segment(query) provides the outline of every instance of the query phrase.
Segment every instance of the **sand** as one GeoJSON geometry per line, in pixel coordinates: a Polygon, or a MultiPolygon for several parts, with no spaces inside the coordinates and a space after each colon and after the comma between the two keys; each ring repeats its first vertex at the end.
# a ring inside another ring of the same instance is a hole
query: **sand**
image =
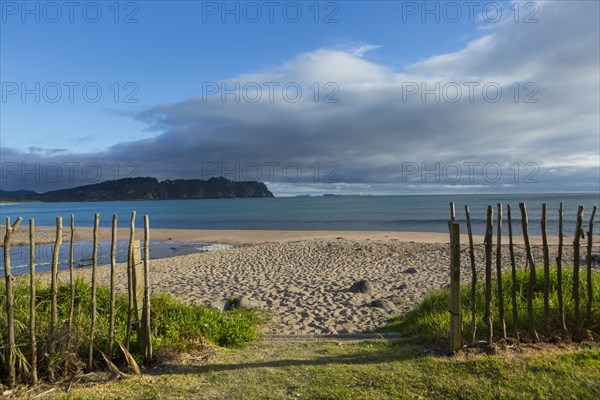
{"type": "MultiPolygon", "coordinates": [[[[334,239],[340,236],[352,240],[396,240],[404,242],[429,243],[449,243],[449,234],[442,232],[407,232],[385,231],[333,231],[321,230],[317,231],[263,230],[216,230],[151,228],[151,240],[162,241],[171,240],[177,242],[207,242],[239,244],[237,245],[275,242],[280,243],[293,240],[334,239]]],[[[35,228],[36,243],[40,244],[53,243],[55,239],[55,227],[41,226],[35,228]]],[[[13,236],[12,245],[29,244],[27,224],[25,220],[13,236]]],[[[91,227],[75,227],[76,240],[91,241],[93,232],[91,227]]],[[[99,241],[109,241],[111,237],[111,228],[99,228],[99,241]]],[[[129,240],[129,230],[121,227],[118,231],[118,240],[129,240]]],[[[519,234],[521,226],[515,226],[516,232],[515,243],[523,244],[523,240],[519,234]]],[[[63,241],[68,240],[70,233],[70,226],[63,226],[63,241]]],[[[143,226],[136,226],[136,232],[139,239],[143,238],[143,226]]],[[[542,244],[542,239],[538,236],[531,236],[531,243],[542,244]]],[[[558,238],[552,236],[548,238],[550,244],[558,244],[558,238]]],[[[475,235],[473,240],[477,243],[483,242],[483,236],[475,235]]],[[[467,234],[461,234],[461,241],[466,244],[468,240],[467,234]]],[[[5,236],[5,228],[0,226],[0,238],[5,236]]],[[[508,238],[505,234],[503,241],[508,243],[508,238]]],[[[465,227],[461,225],[461,230],[466,231],[465,227]]],[[[0,247],[4,244],[0,240],[0,247]]]]}
{"type": "MultiPolygon", "coordinates": [[[[411,310],[430,292],[445,287],[449,281],[449,248],[444,234],[385,232],[229,231],[191,231],[154,229],[152,233],[152,240],[195,241],[213,241],[234,243],[234,248],[155,260],[150,260],[152,291],[165,291],[191,304],[212,304],[228,297],[245,296],[270,313],[271,318],[264,332],[286,335],[336,334],[365,332],[381,326],[389,317],[411,310]],[[370,279],[374,288],[372,293],[353,293],[348,290],[354,282],[361,279],[370,279]],[[384,300],[386,308],[372,307],[374,300],[384,300]]],[[[465,283],[470,277],[470,263],[465,240],[463,241],[462,273],[465,283]]],[[[118,264],[116,278],[118,290],[124,291],[126,287],[126,272],[124,264],[118,264]]],[[[477,238],[476,255],[481,280],[484,266],[484,251],[481,238],[477,238]]],[[[98,267],[98,281],[106,283],[109,278],[109,267],[98,267]]],[[[517,247],[517,264],[525,266],[525,253],[522,245],[517,247]]],[[[542,248],[536,245],[533,249],[535,258],[541,268],[542,248]]],[[[510,266],[508,248],[502,247],[503,266],[510,266]]],[[[572,259],[572,247],[566,239],[565,260],[572,259]]],[[[89,278],[90,269],[81,269],[76,274],[89,278]]],[[[68,271],[60,271],[61,281],[68,281],[68,271]]],[[[551,261],[555,256],[557,247],[551,246],[551,261]]],[[[83,230],[79,233],[85,237],[87,233],[83,230]]],[[[594,253],[600,250],[596,244],[594,253]]]]}

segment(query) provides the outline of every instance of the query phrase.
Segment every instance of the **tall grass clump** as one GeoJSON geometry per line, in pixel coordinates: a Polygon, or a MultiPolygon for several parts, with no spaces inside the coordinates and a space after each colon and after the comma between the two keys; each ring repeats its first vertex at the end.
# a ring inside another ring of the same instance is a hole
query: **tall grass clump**
{"type": "MultiPolygon", "coordinates": [[[[449,290],[443,289],[429,294],[416,308],[405,314],[393,318],[380,330],[399,332],[401,336],[425,342],[439,342],[447,340],[450,327],[449,306],[449,290]]],[[[529,279],[529,270],[517,269],[517,307],[519,315],[519,326],[522,339],[526,341],[528,337],[527,326],[527,286],[529,279]]],[[[565,336],[560,324],[558,306],[557,275],[556,268],[551,268],[549,301],[550,311],[550,337],[565,336]]],[[[588,323],[582,327],[600,336],[600,272],[593,272],[592,277],[593,295],[592,312],[588,323]]],[[[571,331],[574,321],[574,303],[570,293],[573,283],[573,271],[569,268],[562,269],[564,311],[567,326],[571,331]]],[[[514,337],[514,326],[511,312],[512,308],[511,295],[513,284],[510,274],[504,274],[502,279],[504,307],[506,311],[505,321],[509,337],[514,337]]],[[[536,325],[541,329],[544,319],[544,274],[537,273],[533,303],[536,325]]],[[[484,339],[486,328],[483,318],[485,299],[485,283],[478,283],[476,289],[476,304],[477,308],[476,331],[478,339],[484,339]]],[[[461,285],[461,309],[463,317],[464,338],[470,338],[472,334],[470,325],[471,295],[470,285],[461,285]]],[[[586,274],[580,274],[580,288],[582,321],[587,317],[585,306],[588,295],[586,274]]],[[[500,326],[497,296],[493,296],[492,310],[493,314],[494,332],[499,332],[500,326]]],[[[493,290],[496,294],[497,281],[493,280],[493,290]]]]}
{"type": "MultiPolygon", "coordinates": [[[[181,351],[190,350],[200,343],[208,343],[219,346],[238,347],[257,339],[259,326],[264,319],[264,315],[255,310],[238,309],[222,312],[209,307],[189,305],[164,293],[156,293],[151,296],[152,337],[155,349],[165,346],[181,351]]],[[[91,286],[81,278],[75,281],[75,303],[72,330],[68,330],[68,322],[70,299],[70,284],[59,284],[57,298],[59,326],[55,333],[51,334],[51,296],[49,282],[40,280],[36,282],[36,337],[39,376],[50,381],[80,373],[85,367],[89,342],[89,332],[91,321],[91,286]]],[[[15,318],[15,342],[17,346],[17,367],[19,376],[22,382],[29,376],[29,363],[31,348],[29,329],[29,282],[25,278],[15,281],[13,292],[15,318]]],[[[106,364],[103,354],[107,355],[109,321],[110,291],[107,286],[98,286],[97,291],[97,306],[94,345],[94,360],[96,368],[105,368],[106,364]]],[[[128,295],[117,294],[115,300],[115,342],[112,362],[118,364],[127,362],[117,342],[124,343],[128,310],[128,295]]],[[[3,381],[8,373],[6,345],[7,320],[4,306],[0,312],[0,375],[3,381]]],[[[137,362],[144,362],[144,355],[137,351],[137,329],[134,325],[129,352],[137,362]]],[[[0,286],[0,304],[6,305],[5,287],[0,286]]]]}

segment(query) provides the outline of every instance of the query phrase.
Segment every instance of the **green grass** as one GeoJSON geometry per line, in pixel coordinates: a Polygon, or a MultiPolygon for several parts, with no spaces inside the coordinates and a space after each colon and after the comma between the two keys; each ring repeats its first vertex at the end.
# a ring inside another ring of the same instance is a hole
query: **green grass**
{"type": "MultiPolygon", "coordinates": [[[[402,336],[429,343],[435,343],[447,340],[449,333],[449,290],[440,290],[429,294],[418,307],[403,315],[392,318],[386,326],[382,327],[381,331],[398,331],[402,336]]],[[[527,308],[527,284],[529,280],[529,274],[527,270],[517,269],[517,301],[519,317],[519,329],[522,337],[527,338],[528,321],[527,308]]],[[[550,336],[561,334],[559,322],[557,279],[557,268],[551,268],[550,273],[551,280],[549,300],[550,310],[550,336]]],[[[544,289],[543,269],[538,267],[537,270],[533,304],[537,332],[541,335],[544,331],[543,296],[544,289]]],[[[574,314],[574,303],[572,297],[573,273],[571,268],[563,268],[563,297],[566,323],[569,329],[573,328],[574,314]]],[[[600,273],[594,272],[592,276],[593,296],[591,320],[589,324],[584,324],[584,327],[600,335],[600,273]]],[[[503,276],[503,301],[505,312],[505,320],[508,334],[512,336],[514,327],[512,313],[511,291],[513,286],[510,274],[506,272],[503,276]]],[[[485,296],[484,276],[479,275],[476,293],[477,321],[477,337],[483,340],[486,329],[483,319],[485,296]]],[[[461,290],[461,308],[464,326],[464,338],[471,338],[471,285],[462,285],[461,290]]],[[[580,305],[582,322],[586,322],[587,283],[586,272],[583,268],[580,273],[580,305]]],[[[494,278],[493,299],[492,306],[495,336],[500,333],[500,321],[498,313],[497,282],[494,278]]]]}
{"type": "MultiPolygon", "coordinates": [[[[402,337],[396,341],[374,340],[359,342],[341,342],[333,340],[252,342],[245,347],[218,347],[216,359],[195,364],[165,366],[157,373],[150,368],[144,376],[95,384],[73,385],[67,394],[60,388],[53,393],[59,399],[191,399],[404,399],[525,399],[600,398],[600,347],[597,342],[574,345],[524,345],[488,355],[476,350],[460,353],[455,356],[431,355],[432,344],[448,340],[448,291],[441,291],[431,295],[415,310],[402,317],[397,317],[386,328],[401,331],[402,337]]],[[[176,313],[168,315],[170,299],[164,302],[156,323],[165,326],[164,341],[185,342],[191,339],[201,327],[180,327],[190,318],[176,313]]],[[[526,275],[519,274],[521,325],[526,326],[526,275]]],[[[543,284],[541,280],[536,287],[535,309],[540,322],[543,314],[543,284]]],[[[573,276],[565,271],[565,308],[572,308],[569,294],[573,276]]],[[[464,314],[469,312],[469,290],[463,289],[464,314]]],[[[592,326],[598,327],[598,304],[596,296],[592,326]]],[[[555,289],[551,295],[553,314],[557,310],[555,289]]],[[[510,296],[506,299],[507,323],[510,319],[510,296]]],[[[585,310],[586,292],[583,284],[581,309],[585,310]]],[[[600,288],[597,272],[594,276],[594,287],[600,288]]],[[[478,291],[478,303],[484,298],[481,286],[478,291]]],[[[220,329],[215,329],[211,337],[219,338],[220,329]]],[[[505,289],[508,297],[511,284],[507,280],[505,289]]],[[[568,311],[567,322],[572,322],[572,312],[568,311]]],[[[465,328],[470,323],[466,317],[465,328]]]]}
{"type": "Polygon", "coordinates": [[[402,341],[389,343],[385,341],[376,340],[356,343],[327,341],[281,343],[273,342],[252,343],[246,349],[220,350],[216,361],[200,366],[191,366],[168,373],[124,380],[91,387],[78,387],[68,394],[62,393],[57,397],[68,399],[99,399],[103,398],[140,399],[291,399],[499,399],[561,398],[595,399],[600,395],[600,348],[588,347],[549,354],[533,354],[510,357],[478,355],[455,357],[424,356],[421,346],[402,341]]]}
{"type": "MultiPolygon", "coordinates": [[[[151,296],[152,331],[154,347],[168,346],[180,350],[188,350],[206,341],[214,345],[236,347],[258,339],[258,328],[264,318],[258,311],[240,310],[221,312],[213,308],[188,305],[163,293],[158,293],[151,296]]],[[[70,286],[66,284],[59,285],[57,298],[59,326],[59,333],[50,338],[51,308],[50,300],[51,296],[49,283],[45,281],[36,281],[36,332],[38,347],[38,364],[43,375],[55,375],[64,367],[62,359],[65,353],[72,352],[78,355],[80,360],[86,360],[89,343],[89,331],[91,323],[91,286],[79,278],[75,283],[75,303],[72,340],[69,347],[67,341],[67,323],[70,300],[70,286]]],[[[15,317],[15,337],[20,359],[30,356],[29,320],[29,280],[22,279],[15,283],[13,293],[15,317]]],[[[94,342],[96,351],[94,358],[100,367],[104,367],[104,361],[98,349],[106,353],[108,343],[110,291],[108,287],[102,286],[97,288],[97,305],[95,338],[94,342]]],[[[117,294],[115,304],[115,339],[123,343],[125,339],[128,304],[127,295],[117,294]]],[[[6,346],[6,312],[1,312],[0,317],[0,347],[6,346]]],[[[137,336],[133,328],[130,352],[139,362],[143,360],[143,356],[137,352],[137,336]]],[[[8,374],[4,350],[0,354],[0,374],[3,378],[8,374]]],[[[6,304],[6,295],[4,285],[0,289],[0,304],[6,304]]],[[[121,355],[118,347],[115,342],[115,355],[121,355]]]]}

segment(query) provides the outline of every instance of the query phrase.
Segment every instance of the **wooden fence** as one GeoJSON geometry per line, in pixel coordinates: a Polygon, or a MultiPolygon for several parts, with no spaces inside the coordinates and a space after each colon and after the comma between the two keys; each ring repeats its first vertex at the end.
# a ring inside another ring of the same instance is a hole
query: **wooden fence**
{"type": "MultiPolygon", "coordinates": [[[[593,225],[597,209],[594,205],[589,221],[587,235],[584,232],[584,206],[578,206],[576,226],[573,238],[572,286],[569,293],[572,299],[571,322],[567,324],[565,313],[564,296],[568,288],[563,288],[564,247],[563,224],[563,205],[561,202],[558,211],[558,254],[556,258],[556,279],[553,283],[550,274],[550,255],[547,230],[547,205],[543,203],[541,211],[541,227],[543,259],[543,299],[542,338],[550,339],[554,336],[551,326],[557,327],[561,336],[569,336],[575,340],[583,339],[584,329],[592,329],[593,301],[594,289],[592,275],[592,265],[593,225]],[[585,289],[586,298],[585,311],[586,319],[582,320],[580,285],[581,261],[581,238],[587,236],[587,243],[585,289]],[[557,291],[557,309],[552,312],[549,297],[551,287],[557,291]]],[[[527,209],[525,203],[520,203],[521,225],[526,257],[525,268],[529,274],[526,290],[527,314],[527,337],[523,337],[519,323],[519,300],[517,270],[511,210],[510,204],[506,206],[507,216],[510,263],[510,282],[511,332],[507,332],[503,283],[502,248],[503,204],[497,204],[495,258],[493,239],[494,207],[488,206],[484,240],[485,256],[484,306],[483,315],[486,342],[492,346],[494,339],[513,340],[519,343],[522,339],[534,341],[540,340],[534,309],[535,292],[537,279],[536,262],[533,256],[529,233],[527,209]],[[496,307],[498,321],[494,324],[492,305],[496,307]],[[494,334],[494,327],[499,328],[499,333],[494,334]],[[495,280],[493,268],[495,263],[495,280]]],[[[456,221],[454,202],[450,204],[450,221],[448,222],[450,235],[450,350],[453,352],[464,346],[460,288],[460,268],[461,262],[460,225],[456,221]]],[[[470,341],[474,346],[477,336],[478,308],[481,302],[477,302],[478,275],[469,207],[465,205],[465,210],[471,278],[470,293],[470,341]]]]}
{"type": "MultiPolygon", "coordinates": [[[[6,218],[6,230],[3,249],[4,261],[7,328],[6,333],[6,343],[1,343],[0,347],[5,347],[8,374],[7,383],[10,388],[14,387],[17,378],[15,365],[18,346],[29,346],[28,367],[23,369],[29,371],[30,381],[34,386],[38,382],[38,346],[39,341],[36,337],[36,299],[35,224],[33,219],[29,219],[29,281],[30,285],[29,320],[29,337],[22,343],[15,343],[15,314],[13,292],[14,277],[11,273],[11,239],[21,224],[23,218],[19,217],[11,226],[10,218],[6,218]]],[[[151,332],[149,270],[149,224],[148,215],[144,216],[144,252],[143,263],[140,254],[140,241],[135,239],[135,222],[136,214],[134,210],[131,216],[127,267],[128,313],[124,346],[129,352],[132,326],[137,326],[138,350],[147,359],[152,358],[153,353],[151,332]]],[[[69,268],[70,302],[67,320],[59,323],[57,294],[58,290],[58,265],[68,260],[59,260],[59,250],[63,243],[63,226],[61,217],[56,217],[56,238],[54,243],[50,273],[51,309],[50,336],[55,335],[59,332],[64,333],[62,324],[66,324],[67,344],[73,339],[73,318],[75,306],[74,257],[75,233],[74,215],[71,215],[69,234],[70,255],[68,261],[69,268]]],[[[97,337],[96,318],[96,296],[97,289],[96,274],[98,255],[99,214],[95,214],[93,226],[93,254],[90,260],[91,306],[89,311],[91,323],[88,331],[87,370],[91,371],[94,367],[94,347],[99,348],[94,341],[97,337]]],[[[112,221],[110,263],[110,300],[108,338],[105,350],[108,364],[112,360],[115,338],[115,275],[117,246],[117,216],[113,214],[112,221]]],[[[26,324],[25,320],[18,323],[26,324]]]]}

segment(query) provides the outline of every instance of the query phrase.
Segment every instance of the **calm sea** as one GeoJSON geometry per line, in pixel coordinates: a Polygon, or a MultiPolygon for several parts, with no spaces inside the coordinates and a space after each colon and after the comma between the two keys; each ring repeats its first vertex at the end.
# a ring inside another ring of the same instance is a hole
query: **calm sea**
{"type": "MultiPolygon", "coordinates": [[[[487,205],[493,205],[496,214],[496,203],[511,204],[513,220],[520,219],[519,202],[525,202],[529,213],[531,235],[540,235],[541,204],[548,203],[548,234],[556,234],[558,227],[558,208],[561,201],[564,205],[564,219],[565,235],[574,231],[577,208],[580,204],[585,206],[584,222],[587,230],[588,219],[593,206],[600,206],[600,195],[596,193],[578,194],[550,194],[413,195],[407,196],[353,196],[196,200],[138,201],[67,203],[25,203],[0,205],[0,215],[2,223],[7,215],[13,221],[20,216],[26,221],[33,217],[37,225],[54,225],[56,216],[62,216],[65,224],[74,213],[77,226],[92,226],[94,213],[100,213],[100,226],[110,227],[112,214],[119,214],[119,227],[128,227],[131,210],[138,214],[137,226],[141,226],[143,214],[149,214],[151,227],[161,228],[208,229],[304,230],[353,230],[446,232],[449,215],[449,202],[456,202],[457,220],[461,222],[465,220],[464,206],[469,204],[475,234],[484,234],[487,205]]],[[[506,207],[504,207],[504,219],[506,222],[506,207]]]]}

